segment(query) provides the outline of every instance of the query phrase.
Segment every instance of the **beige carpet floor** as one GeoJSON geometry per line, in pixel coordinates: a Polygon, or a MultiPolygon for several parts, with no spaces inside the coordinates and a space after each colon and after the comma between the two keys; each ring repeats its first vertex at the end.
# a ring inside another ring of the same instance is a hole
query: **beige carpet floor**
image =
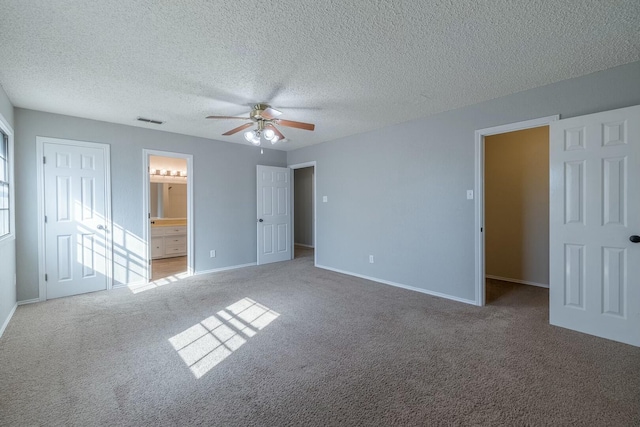
{"type": "Polygon", "coordinates": [[[19,307],[0,342],[0,426],[183,425],[237,426],[416,425],[549,425],[640,426],[640,349],[548,325],[548,291],[539,288],[495,283],[488,284],[490,305],[480,308],[314,268],[311,256],[300,256],[293,261],[193,277],[162,286],[135,290],[121,289],[72,297],[19,307]]]}

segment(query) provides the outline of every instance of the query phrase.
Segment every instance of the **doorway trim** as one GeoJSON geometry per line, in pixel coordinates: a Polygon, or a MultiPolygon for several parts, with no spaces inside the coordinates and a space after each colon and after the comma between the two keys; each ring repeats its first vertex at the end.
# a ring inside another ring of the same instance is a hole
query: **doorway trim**
{"type": "MultiPolygon", "coordinates": [[[[37,197],[38,227],[38,274],[39,292],[38,301],[47,301],[47,291],[45,278],[46,268],[45,243],[45,215],[44,192],[44,143],[48,143],[62,145],[69,145],[90,148],[100,149],[104,151],[105,171],[105,222],[109,230],[113,230],[113,225],[111,213],[111,199],[110,144],[93,142],[36,136],[36,159],[37,197]]],[[[105,233],[105,259],[106,270],[105,274],[106,278],[107,290],[113,289],[113,242],[112,233],[105,233]]]]}
{"type": "Polygon", "coordinates": [[[539,127],[546,126],[555,121],[559,120],[559,114],[535,119],[523,121],[481,129],[475,130],[475,183],[474,187],[475,195],[475,233],[475,304],[478,306],[485,306],[485,243],[484,222],[485,218],[484,211],[484,188],[485,156],[485,137],[493,135],[539,127]]]}
{"type": "Polygon", "coordinates": [[[149,159],[150,155],[185,159],[187,162],[187,276],[194,276],[195,268],[194,246],[193,195],[193,155],[189,154],[156,150],[152,149],[143,149],[143,220],[144,224],[143,229],[143,238],[146,244],[145,275],[145,282],[149,283],[151,279],[151,227],[149,218],[150,210],[150,164],[149,159]]]}
{"type": "MultiPolygon", "coordinates": [[[[287,166],[292,170],[292,177],[293,189],[295,189],[294,175],[293,170],[310,167],[314,167],[313,180],[313,192],[312,196],[313,204],[313,233],[314,255],[314,266],[317,266],[317,251],[318,247],[317,228],[317,200],[316,196],[317,192],[317,161],[311,161],[287,166]]],[[[291,239],[292,255],[292,259],[295,258],[295,233],[294,231],[295,227],[294,204],[294,190],[291,193],[291,206],[292,228],[291,239]]]]}

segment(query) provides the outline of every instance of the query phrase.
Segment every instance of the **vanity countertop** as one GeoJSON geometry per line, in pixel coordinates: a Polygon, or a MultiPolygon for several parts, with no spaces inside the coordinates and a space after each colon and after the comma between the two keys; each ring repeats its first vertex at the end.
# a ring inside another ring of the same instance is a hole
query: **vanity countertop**
{"type": "Polygon", "coordinates": [[[155,223],[151,225],[153,226],[151,227],[161,227],[181,225],[187,225],[187,221],[186,218],[155,218],[151,220],[155,223]]]}

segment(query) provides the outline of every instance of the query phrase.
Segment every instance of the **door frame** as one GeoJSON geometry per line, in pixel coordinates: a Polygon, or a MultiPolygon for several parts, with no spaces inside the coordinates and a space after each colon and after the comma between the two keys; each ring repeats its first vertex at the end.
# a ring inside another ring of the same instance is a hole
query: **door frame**
{"type": "Polygon", "coordinates": [[[106,269],[105,273],[107,284],[106,290],[113,289],[113,225],[111,213],[111,184],[110,161],[110,144],[66,139],[36,136],[36,167],[37,189],[38,235],[38,272],[39,294],[38,301],[47,301],[47,291],[45,278],[46,270],[45,222],[44,183],[44,143],[48,143],[62,145],[68,145],[87,148],[101,149],[104,155],[105,169],[105,221],[110,232],[105,234],[105,261],[106,269]]]}
{"type": "Polygon", "coordinates": [[[547,126],[551,123],[560,119],[560,115],[554,115],[523,121],[481,129],[475,130],[475,183],[474,187],[475,195],[474,199],[475,217],[475,304],[478,306],[485,306],[485,243],[484,222],[485,218],[484,207],[484,184],[485,162],[485,137],[493,135],[539,127],[543,126],[547,126]]]}
{"type": "Polygon", "coordinates": [[[192,276],[195,272],[194,246],[193,195],[193,155],[189,154],[149,149],[143,149],[143,169],[143,219],[144,223],[143,230],[143,239],[146,244],[146,257],[144,261],[146,266],[145,273],[145,282],[149,283],[152,277],[151,252],[151,227],[149,219],[150,209],[150,186],[151,182],[150,173],[150,164],[149,159],[151,155],[164,157],[179,158],[187,160],[187,276],[192,276]]]}
{"type": "Polygon", "coordinates": [[[295,259],[295,233],[294,229],[295,225],[294,206],[294,192],[295,188],[294,175],[293,171],[296,169],[300,169],[310,167],[314,167],[313,180],[313,192],[312,196],[313,204],[313,233],[314,255],[314,266],[317,266],[317,251],[318,247],[317,228],[317,201],[316,197],[317,191],[317,161],[311,161],[287,166],[292,170],[291,175],[292,188],[291,195],[291,201],[290,205],[291,207],[292,229],[291,237],[292,259],[295,259]]]}

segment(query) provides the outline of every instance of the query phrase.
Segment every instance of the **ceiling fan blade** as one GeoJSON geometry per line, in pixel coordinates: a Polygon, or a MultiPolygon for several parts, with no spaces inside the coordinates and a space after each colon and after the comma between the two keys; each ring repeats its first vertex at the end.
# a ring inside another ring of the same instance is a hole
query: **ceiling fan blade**
{"type": "Polygon", "coordinates": [[[278,136],[278,140],[282,140],[285,139],[285,136],[274,126],[270,124],[265,126],[265,129],[269,129],[273,130],[276,135],[278,136]]]}
{"type": "Polygon", "coordinates": [[[269,107],[262,111],[260,115],[264,118],[269,120],[274,119],[282,114],[283,113],[271,107],[269,107]]]}
{"type": "Polygon", "coordinates": [[[249,127],[253,126],[253,123],[246,123],[248,124],[244,124],[225,133],[223,135],[227,136],[232,135],[245,129],[249,127]]]}
{"type": "Polygon", "coordinates": [[[225,116],[208,116],[205,118],[210,119],[231,119],[248,120],[252,120],[248,117],[243,117],[225,116]]]}
{"type": "Polygon", "coordinates": [[[284,126],[296,128],[313,131],[315,129],[315,125],[313,124],[294,121],[278,119],[278,120],[273,121],[277,124],[284,126]]]}

